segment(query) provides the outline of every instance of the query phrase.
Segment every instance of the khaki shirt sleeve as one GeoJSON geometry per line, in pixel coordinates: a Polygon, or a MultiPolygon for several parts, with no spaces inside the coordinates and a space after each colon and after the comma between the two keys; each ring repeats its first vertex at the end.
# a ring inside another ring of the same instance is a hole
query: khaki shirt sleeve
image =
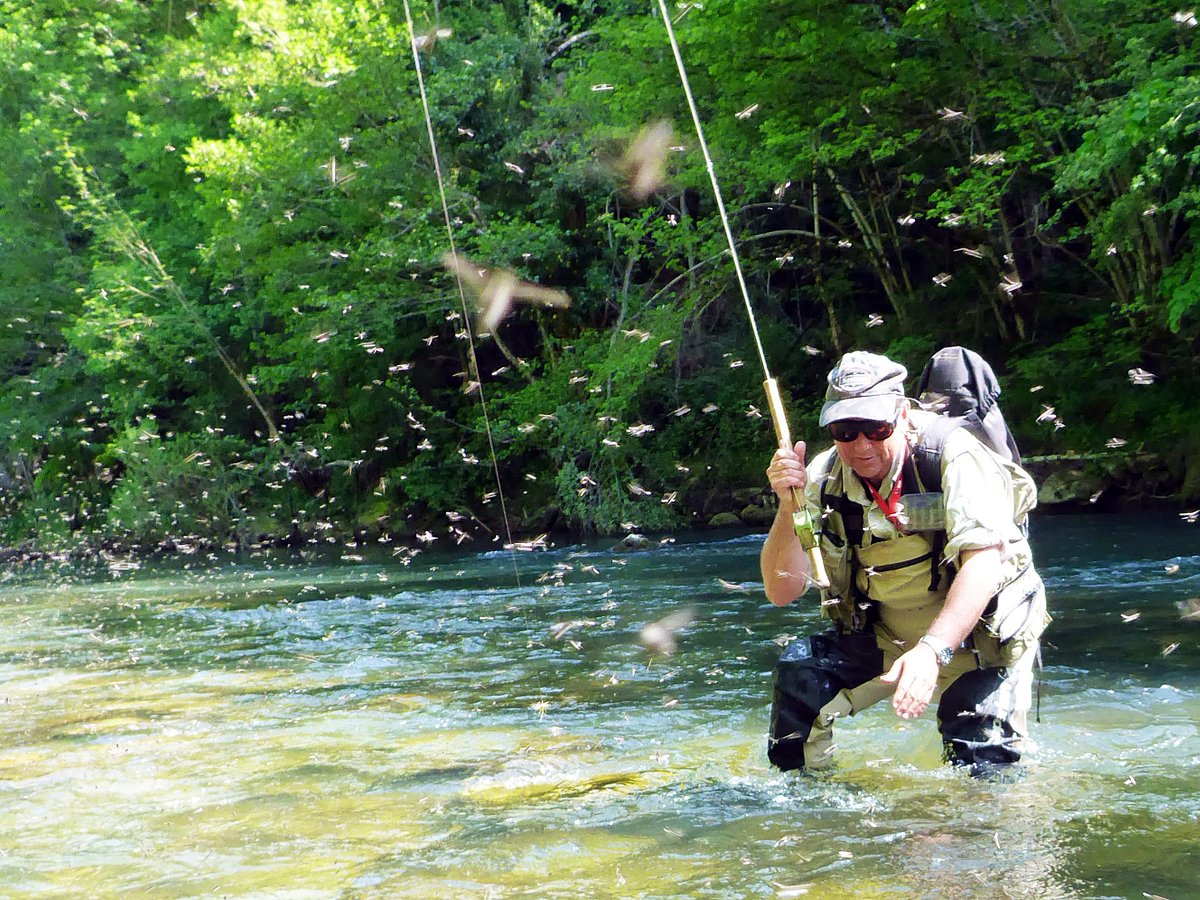
{"type": "Polygon", "coordinates": [[[1026,546],[1020,524],[1035,500],[1032,482],[1024,471],[1000,459],[968,432],[960,427],[947,437],[943,452],[943,491],[946,510],[947,543],[944,552],[945,558],[957,564],[963,550],[1001,546],[1008,557],[1014,545],[1026,546]]]}

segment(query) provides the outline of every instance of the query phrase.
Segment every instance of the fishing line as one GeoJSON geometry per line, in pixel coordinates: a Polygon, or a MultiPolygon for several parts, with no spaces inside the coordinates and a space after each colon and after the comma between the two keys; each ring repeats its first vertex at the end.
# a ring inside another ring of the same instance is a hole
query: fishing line
{"type": "MultiPolygon", "coordinates": [[[[479,399],[507,544],[511,548],[514,544],[510,526],[482,379],[478,365],[471,317],[461,277],[456,270],[454,277],[461,304],[468,345],[471,378],[478,387],[479,399]]],[[[436,138],[434,132],[411,12],[408,0],[403,0],[403,4],[426,129],[431,151],[450,250],[454,257],[458,258],[436,138]]],[[[510,551],[517,588],[521,587],[520,575],[515,550],[510,551]]]]}

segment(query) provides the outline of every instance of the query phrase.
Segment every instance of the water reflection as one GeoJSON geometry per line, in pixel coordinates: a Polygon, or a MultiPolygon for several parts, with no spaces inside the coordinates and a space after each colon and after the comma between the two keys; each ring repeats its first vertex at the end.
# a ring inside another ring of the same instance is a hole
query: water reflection
{"type": "Polygon", "coordinates": [[[1016,783],[979,783],[943,767],[932,721],[901,722],[880,706],[841,730],[838,766],[822,777],[779,775],[766,766],[764,740],[771,667],[782,643],[819,623],[813,607],[783,611],[727,585],[754,585],[758,538],[692,542],[616,557],[601,545],[567,547],[519,558],[520,587],[507,553],[456,558],[425,555],[406,568],[384,558],[352,563],[262,557],[205,569],[163,562],[125,573],[42,571],[9,576],[0,597],[0,828],[0,884],[11,894],[115,895],[414,896],[1014,897],[1190,896],[1200,851],[1200,623],[1180,622],[1174,602],[1200,592],[1200,530],[1161,517],[1042,520],[1035,534],[1055,613],[1033,758],[1016,783]],[[643,626],[685,606],[696,610],[673,655],[651,654],[637,642],[643,626]]]}

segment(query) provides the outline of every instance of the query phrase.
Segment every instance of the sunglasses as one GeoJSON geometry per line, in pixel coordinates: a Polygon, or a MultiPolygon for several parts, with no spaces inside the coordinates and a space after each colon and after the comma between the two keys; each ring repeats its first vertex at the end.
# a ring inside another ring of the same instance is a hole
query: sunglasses
{"type": "Polygon", "coordinates": [[[834,441],[841,443],[848,443],[854,441],[861,434],[871,441],[882,441],[888,439],[893,433],[895,429],[895,422],[865,420],[844,420],[829,424],[829,429],[834,441]]]}

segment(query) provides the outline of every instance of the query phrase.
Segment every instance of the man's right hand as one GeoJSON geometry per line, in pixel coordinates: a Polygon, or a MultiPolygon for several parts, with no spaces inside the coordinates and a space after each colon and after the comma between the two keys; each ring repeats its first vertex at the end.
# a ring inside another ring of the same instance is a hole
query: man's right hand
{"type": "Polygon", "coordinates": [[[805,457],[806,443],[801,441],[796,443],[793,450],[781,449],[776,451],[766,472],[770,485],[780,499],[781,508],[791,509],[791,489],[795,487],[802,495],[807,483],[805,457]]]}

